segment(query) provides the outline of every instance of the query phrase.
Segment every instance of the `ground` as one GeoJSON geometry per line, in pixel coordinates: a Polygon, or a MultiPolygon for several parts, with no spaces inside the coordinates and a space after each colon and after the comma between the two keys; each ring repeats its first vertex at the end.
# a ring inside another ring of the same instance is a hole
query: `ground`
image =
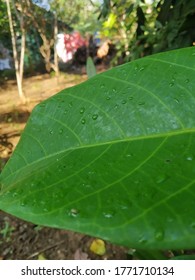
{"type": "MultiPolygon", "coordinates": [[[[23,221],[0,211],[0,259],[24,260],[29,259],[50,259],[57,260],[61,259],[65,260],[80,259],[128,259],[127,248],[116,246],[106,242],[106,251],[104,255],[100,256],[90,251],[90,246],[95,238],[87,236],[81,234],[68,231],[42,227],[23,221]]],[[[18,95],[16,81],[12,80],[8,81],[0,87],[0,168],[1,170],[11,155],[15,147],[19,140],[22,131],[34,106],[43,100],[58,92],[62,89],[75,85],[87,79],[86,74],[63,74],[57,79],[48,74],[34,76],[24,79],[24,91],[28,101],[25,105],[21,104],[18,95]]]]}

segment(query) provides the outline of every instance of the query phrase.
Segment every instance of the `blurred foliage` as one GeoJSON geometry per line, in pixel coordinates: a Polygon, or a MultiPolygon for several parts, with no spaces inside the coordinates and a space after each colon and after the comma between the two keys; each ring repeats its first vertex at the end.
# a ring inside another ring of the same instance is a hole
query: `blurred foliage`
{"type": "MultiPolygon", "coordinates": [[[[54,45],[54,14],[57,14],[58,24],[58,33],[65,33],[77,30],[84,34],[93,34],[97,31],[101,31],[102,38],[110,39],[115,45],[116,51],[116,55],[113,63],[118,64],[151,54],[167,50],[190,46],[195,42],[195,0],[154,0],[105,0],[101,1],[95,0],[89,0],[85,1],[77,0],[53,0],[50,4],[51,10],[47,11],[35,5],[29,0],[12,0],[12,14],[14,21],[14,25],[17,36],[18,49],[21,37],[19,25],[16,13],[23,13],[24,17],[26,33],[25,68],[32,73],[38,69],[43,69],[42,65],[46,63],[43,52],[48,52],[47,56],[53,61],[54,45]]],[[[12,50],[6,6],[4,0],[0,0],[0,41],[10,50],[12,50]]]]}
{"type": "Polygon", "coordinates": [[[9,28],[9,23],[7,15],[7,10],[6,3],[2,0],[0,0],[0,42],[2,42],[4,46],[8,46],[6,47],[11,48],[11,40],[9,28]]]}
{"type": "MultiPolygon", "coordinates": [[[[54,34],[54,28],[55,14],[57,17],[58,33],[69,33],[75,30],[77,30],[86,35],[88,33],[92,34],[101,27],[101,21],[98,21],[98,17],[100,2],[93,0],[94,1],[68,0],[54,0],[50,3],[51,9],[48,11],[36,5],[30,0],[12,0],[11,2],[12,14],[15,32],[16,31],[18,52],[20,53],[21,33],[19,21],[18,19],[21,14],[23,16],[26,33],[25,69],[25,71],[33,73],[39,69],[43,69],[42,65],[46,64],[46,69],[50,72],[50,61],[53,61],[54,53],[54,45],[55,41],[54,34]]],[[[0,41],[4,42],[4,44],[12,53],[11,36],[10,37],[9,23],[7,17],[7,10],[5,0],[0,0],[0,41]]]]}
{"type": "Polygon", "coordinates": [[[94,30],[101,27],[101,21],[98,21],[98,15],[100,4],[98,0],[94,1],[89,1],[77,0],[71,1],[73,0],[54,0],[50,3],[51,7],[51,11],[55,12],[57,15],[58,20],[65,23],[70,26],[74,29],[84,34],[87,32],[94,32],[94,30]]]}
{"type": "Polygon", "coordinates": [[[183,0],[158,0],[154,1],[142,0],[104,0],[101,7],[100,18],[104,19],[102,30],[102,35],[108,37],[116,44],[117,54],[115,61],[116,63],[120,63],[138,58],[147,55],[167,50],[190,46],[195,42],[195,1],[191,0],[187,1],[183,0]]]}

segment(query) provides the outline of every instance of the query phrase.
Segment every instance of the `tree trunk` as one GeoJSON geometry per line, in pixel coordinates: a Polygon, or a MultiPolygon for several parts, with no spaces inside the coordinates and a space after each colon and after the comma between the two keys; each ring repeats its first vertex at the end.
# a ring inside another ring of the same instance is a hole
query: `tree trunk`
{"type": "Polygon", "coordinates": [[[26,98],[23,92],[22,87],[22,80],[20,74],[19,63],[17,51],[16,44],[16,40],[15,33],[14,31],[12,18],[10,4],[9,0],[6,0],[7,10],[9,22],[10,28],[11,36],[13,51],[14,60],[16,75],[17,84],[18,88],[18,93],[20,98],[23,104],[24,103],[26,102],[26,98]]]}
{"type": "Polygon", "coordinates": [[[58,26],[57,19],[57,15],[55,12],[54,17],[54,66],[55,66],[54,70],[56,73],[57,79],[59,76],[59,70],[58,61],[58,57],[56,48],[56,44],[55,43],[57,42],[58,26]]]}
{"type": "Polygon", "coordinates": [[[21,85],[23,81],[24,63],[24,56],[25,52],[26,38],[26,33],[25,28],[22,28],[22,33],[21,46],[20,61],[20,69],[19,74],[20,72],[21,85]]]}

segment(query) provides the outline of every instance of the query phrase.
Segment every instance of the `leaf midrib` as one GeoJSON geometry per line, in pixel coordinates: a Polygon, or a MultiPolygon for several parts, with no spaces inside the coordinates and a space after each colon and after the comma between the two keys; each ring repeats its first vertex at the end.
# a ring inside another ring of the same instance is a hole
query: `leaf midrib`
{"type": "MultiPolygon", "coordinates": [[[[11,174],[4,179],[9,179],[9,177],[21,172],[26,168],[30,166],[33,166],[37,164],[42,161],[47,160],[53,157],[59,156],[64,153],[82,149],[99,147],[102,146],[107,145],[111,145],[126,142],[131,142],[135,141],[151,139],[156,138],[163,138],[167,137],[168,138],[172,137],[191,133],[195,133],[195,127],[192,128],[176,130],[177,131],[171,131],[164,133],[152,134],[148,135],[136,136],[131,137],[122,139],[117,139],[115,140],[98,143],[89,144],[85,145],[72,147],[58,152],[53,153],[47,156],[40,158],[39,159],[34,161],[29,164],[27,164],[11,174]]],[[[2,172],[0,176],[0,178],[1,179],[3,172],[2,172]]],[[[18,150],[14,151],[17,152],[17,151],[18,150]]],[[[1,184],[1,180],[0,181],[1,184]]]]}

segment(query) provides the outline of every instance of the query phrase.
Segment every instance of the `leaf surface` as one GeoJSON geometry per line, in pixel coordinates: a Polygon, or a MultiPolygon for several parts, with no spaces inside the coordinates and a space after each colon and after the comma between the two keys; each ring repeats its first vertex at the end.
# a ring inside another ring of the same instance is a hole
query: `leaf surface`
{"type": "Polygon", "coordinates": [[[195,248],[195,105],[195,48],[187,48],[146,57],[118,67],[98,75],[77,86],[64,90],[35,107],[23,133],[19,143],[1,175],[0,209],[34,223],[52,227],[63,228],[85,233],[119,244],[135,248],[152,249],[195,248]]]}
{"type": "Polygon", "coordinates": [[[96,75],[96,68],[94,64],[93,59],[90,57],[88,57],[87,60],[86,69],[88,78],[90,78],[96,75]]]}

